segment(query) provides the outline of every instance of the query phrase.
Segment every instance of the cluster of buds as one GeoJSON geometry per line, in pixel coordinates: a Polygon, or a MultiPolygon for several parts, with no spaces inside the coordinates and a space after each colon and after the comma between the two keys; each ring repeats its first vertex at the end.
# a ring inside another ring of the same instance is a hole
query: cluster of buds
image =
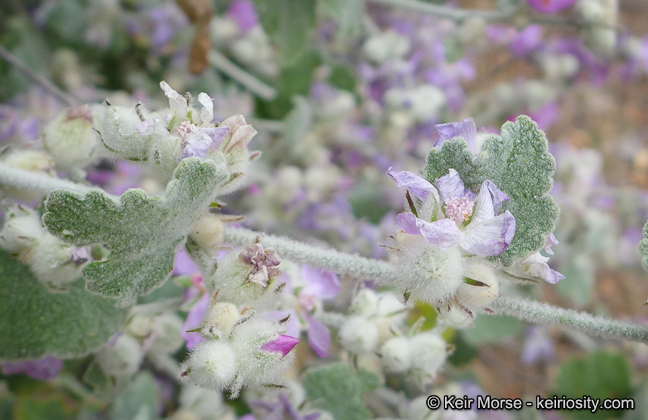
{"type": "Polygon", "coordinates": [[[169,100],[169,108],[158,111],[150,111],[140,104],[134,107],[116,106],[108,106],[101,121],[95,121],[95,127],[101,136],[101,142],[111,153],[125,159],[139,161],[147,161],[161,174],[170,175],[180,161],[189,157],[226,161],[230,177],[219,193],[224,194],[240,188],[243,184],[243,174],[251,160],[259,156],[259,152],[250,153],[246,147],[257,132],[241,115],[235,115],[219,123],[213,121],[214,116],[212,99],[205,93],[198,94],[198,101],[203,107],[199,110],[194,108],[191,94],[181,95],[163,81],[159,84],[169,100]]]}
{"type": "Polygon", "coordinates": [[[378,350],[379,346],[392,336],[392,331],[398,328],[403,322],[406,316],[406,308],[393,293],[377,293],[369,289],[362,289],[356,296],[352,305],[352,315],[347,318],[339,330],[339,336],[340,344],[347,350],[356,355],[361,355],[374,353],[378,350]]]}
{"type": "Polygon", "coordinates": [[[609,55],[615,52],[617,41],[618,9],[619,9],[618,0],[580,0],[577,5],[576,10],[585,24],[583,27],[583,35],[587,44],[593,49],[609,55]]]}
{"type": "Polygon", "coordinates": [[[17,253],[20,259],[29,266],[34,275],[49,288],[55,290],[61,290],[66,285],[80,278],[83,264],[89,260],[89,254],[85,248],[71,247],[46,231],[42,224],[38,212],[18,205],[5,210],[8,216],[0,234],[0,247],[12,253],[17,253]]]}
{"type": "Polygon", "coordinates": [[[206,340],[197,345],[183,365],[182,380],[191,384],[219,391],[227,391],[231,398],[236,398],[243,387],[277,386],[284,373],[290,368],[294,355],[291,351],[299,343],[299,339],[286,335],[284,325],[288,319],[273,322],[256,316],[251,308],[247,307],[240,310],[231,302],[217,302],[218,292],[214,296],[213,304],[204,317],[200,326],[191,332],[200,333],[206,340]]]}

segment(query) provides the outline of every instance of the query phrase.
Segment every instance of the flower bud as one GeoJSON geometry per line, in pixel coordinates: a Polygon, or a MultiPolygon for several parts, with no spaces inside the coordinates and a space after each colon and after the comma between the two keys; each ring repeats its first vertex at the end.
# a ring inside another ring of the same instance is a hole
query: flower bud
{"type": "Polygon", "coordinates": [[[226,302],[218,302],[207,311],[207,312],[201,323],[201,334],[207,338],[214,338],[223,339],[229,337],[236,322],[242,318],[240,313],[234,304],[226,302]]]}
{"type": "Polygon", "coordinates": [[[346,320],[340,329],[339,334],[340,343],[344,348],[353,353],[358,354],[365,354],[376,350],[379,343],[379,333],[378,328],[375,323],[360,316],[352,316],[346,320]]]}
{"type": "Polygon", "coordinates": [[[289,368],[294,358],[294,352],[291,351],[300,340],[283,334],[284,329],[281,325],[262,319],[254,318],[237,326],[232,333],[232,345],[239,358],[240,383],[242,386],[253,387],[278,383],[289,368]]]}
{"type": "Polygon", "coordinates": [[[221,247],[223,234],[224,225],[218,216],[210,213],[202,214],[191,228],[190,237],[202,248],[206,250],[215,251],[221,247]]]}
{"type": "Polygon", "coordinates": [[[474,262],[468,265],[465,274],[466,281],[461,284],[457,292],[456,301],[463,305],[473,312],[482,310],[494,300],[498,297],[499,286],[492,267],[483,262],[474,262]]]}
{"type": "Polygon", "coordinates": [[[404,57],[410,49],[410,41],[405,37],[392,30],[390,30],[368,39],[363,47],[363,55],[371,62],[377,64],[381,64],[389,60],[404,57]]]}
{"type": "Polygon", "coordinates": [[[445,362],[447,354],[446,351],[446,342],[438,335],[432,332],[424,332],[411,338],[410,343],[411,365],[415,368],[420,369],[434,379],[439,369],[445,362]]]}
{"type": "Polygon", "coordinates": [[[138,371],[140,365],[143,358],[144,353],[140,344],[136,339],[126,334],[121,334],[113,342],[106,345],[95,354],[95,359],[105,374],[113,376],[126,376],[131,375],[138,371]]]}
{"type": "Polygon", "coordinates": [[[486,38],[485,34],[487,26],[487,23],[483,17],[474,16],[466,19],[462,22],[458,30],[459,39],[462,45],[467,46],[483,46],[487,38],[486,38]]]}
{"type": "Polygon", "coordinates": [[[94,125],[93,114],[101,112],[102,106],[93,106],[83,105],[67,109],[62,112],[49,123],[44,131],[43,138],[44,147],[54,159],[57,167],[63,170],[69,170],[79,167],[84,167],[92,164],[97,155],[100,143],[98,133],[93,129],[94,125]]]}
{"type": "Polygon", "coordinates": [[[603,18],[604,14],[604,8],[602,2],[599,0],[580,0],[577,5],[575,9],[580,17],[584,22],[592,24],[601,22],[603,18]]]}
{"type": "Polygon", "coordinates": [[[378,295],[373,290],[366,288],[362,288],[357,294],[353,300],[352,307],[353,313],[367,317],[372,316],[376,313],[378,302],[378,295]]]}
{"type": "Polygon", "coordinates": [[[180,379],[185,382],[217,391],[222,391],[233,385],[237,372],[237,359],[235,351],[229,343],[223,341],[209,340],[198,344],[188,358],[182,365],[183,372],[180,379]]]}
{"type": "Polygon", "coordinates": [[[166,312],[153,319],[152,333],[154,334],[154,340],[150,351],[161,354],[170,354],[174,353],[180,349],[184,343],[184,338],[180,335],[183,328],[184,322],[175,312],[166,312]]]}
{"type": "Polygon", "coordinates": [[[397,264],[399,268],[400,281],[397,286],[405,291],[409,291],[414,298],[438,304],[452,298],[463,281],[463,261],[460,250],[456,247],[443,249],[431,244],[421,235],[410,235],[399,231],[397,238],[397,246],[401,251],[397,253],[398,259],[397,264]]]}
{"type": "Polygon", "coordinates": [[[3,227],[0,233],[0,247],[10,252],[19,252],[34,245],[35,241],[41,238],[45,233],[40,220],[36,212],[28,210],[18,206],[7,209],[7,218],[3,227]]]}
{"type": "MultiPolygon", "coordinates": [[[[13,150],[8,152],[0,158],[0,162],[10,167],[17,168],[37,173],[55,177],[55,173],[53,169],[54,165],[54,159],[44,151],[22,149],[24,150],[13,150]]],[[[3,193],[20,200],[29,201],[38,200],[45,196],[44,193],[18,188],[3,186],[3,193]]]]}
{"type": "Polygon", "coordinates": [[[410,369],[411,365],[410,345],[408,337],[393,337],[384,343],[380,350],[381,360],[382,364],[387,371],[397,373],[405,372],[410,369]]]}
{"type": "MultiPolygon", "coordinates": [[[[247,124],[245,118],[239,114],[228,118],[221,123],[219,127],[231,127],[217,151],[224,153],[226,159],[227,167],[230,174],[244,174],[247,170],[250,160],[250,154],[247,145],[257,133],[257,132],[251,125],[247,124]]],[[[220,193],[225,194],[232,192],[242,187],[246,182],[244,177],[240,176],[232,181],[232,179],[221,188],[220,193]]]]}
{"type": "Polygon", "coordinates": [[[151,135],[141,135],[137,129],[142,122],[137,112],[135,107],[111,106],[106,110],[101,128],[99,129],[104,146],[121,157],[127,159],[143,159],[147,156],[151,135]]]}

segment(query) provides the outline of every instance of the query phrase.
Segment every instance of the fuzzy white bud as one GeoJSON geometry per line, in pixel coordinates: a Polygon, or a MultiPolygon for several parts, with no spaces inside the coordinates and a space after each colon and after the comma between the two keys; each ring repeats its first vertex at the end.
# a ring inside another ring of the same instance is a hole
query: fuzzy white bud
{"type": "Polygon", "coordinates": [[[222,241],[224,225],[218,216],[210,213],[205,213],[199,217],[192,227],[190,233],[190,237],[202,248],[206,250],[217,251],[222,244],[222,241]]]}
{"type": "Polygon", "coordinates": [[[438,334],[431,332],[425,332],[412,337],[410,344],[410,350],[412,367],[423,370],[428,375],[434,379],[438,371],[445,362],[447,356],[446,347],[446,343],[438,334]]]}
{"type": "Polygon", "coordinates": [[[390,30],[382,33],[367,40],[363,48],[363,54],[368,60],[376,64],[381,64],[389,60],[404,57],[410,49],[410,43],[408,39],[394,31],[390,30]]]}
{"type": "Polygon", "coordinates": [[[207,338],[224,338],[229,337],[236,322],[240,320],[241,316],[240,313],[234,304],[226,302],[218,302],[208,310],[201,323],[201,334],[207,338]]]}
{"type": "Polygon", "coordinates": [[[235,351],[229,343],[221,341],[209,340],[198,344],[182,366],[184,372],[181,377],[181,380],[205,388],[211,389],[217,391],[222,391],[230,387],[233,383],[236,377],[237,371],[237,360],[235,351]]]}
{"type": "Polygon", "coordinates": [[[115,339],[113,344],[109,343],[101,349],[95,354],[95,359],[105,374],[115,376],[126,376],[134,374],[138,370],[144,355],[141,345],[136,339],[126,334],[122,334],[115,339]]]}
{"type": "Polygon", "coordinates": [[[411,365],[410,344],[408,337],[393,337],[384,343],[380,350],[381,360],[382,364],[387,371],[397,373],[405,372],[410,369],[411,365]]]}
{"type": "Polygon", "coordinates": [[[370,321],[363,317],[359,316],[352,316],[346,320],[340,329],[339,334],[340,344],[346,349],[355,354],[365,354],[376,350],[379,343],[379,332],[375,322],[370,321]]]}

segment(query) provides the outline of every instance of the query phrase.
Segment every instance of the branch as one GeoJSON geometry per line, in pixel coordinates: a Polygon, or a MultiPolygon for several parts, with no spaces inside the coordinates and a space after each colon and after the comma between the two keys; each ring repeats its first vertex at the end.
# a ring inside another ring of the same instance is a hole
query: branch
{"type": "Polygon", "coordinates": [[[603,318],[585,313],[553,306],[545,303],[521,299],[500,297],[492,304],[492,308],[500,314],[512,316],[525,321],[538,324],[555,325],[606,338],[622,338],[632,341],[648,343],[648,326],[637,325],[603,318]]]}
{"type": "Polygon", "coordinates": [[[96,187],[79,184],[66,180],[9,166],[0,162],[0,185],[29,190],[47,194],[51,191],[58,189],[69,190],[77,193],[84,194],[94,190],[102,190],[96,187]]]}
{"type": "Polygon", "coordinates": [[[208,54],[208,59],[211,65],[212,65],[227,75],[236,80],[249,90],[249,91],[263,99],[268,100],[274,99],[277,93],[275,89],[265,84],[235,64],[222,54],[215,50],[211,50],[208,54]]]}
{"type": "Polygon", "coordinates": [[[224,242],[244,246],[252,244],[259,237],[264,246],[275,249],[281,256],[296,262],[305,263],[331,270],[339,274],[347,274],[358,278],[388,281],[392,283],[397,276],[397,267],[387,262],[344,253],[335,250],[316,247],[287,238],[279,237],[245,229],[226,227],[224,234],[224,242]]]}
{"type": "Polygon", "coordinates": [[[508,21],[515,16],[517,10],[508,11],[504,12],[498,11],[470,10],[451,8],[430,3],[426,3],[414,0],[367,0],[368,2],[377,3],[400,8],[417,12],[431,14],[440,17],[460,22],[471,17],[478,17],[483,19],[488,22],[501,22],[508,21]]]}
{"type": "Polygon", "coordinates": [[[42,76],[36,73],[15,56],[8,50],[1,45],[0,46],[0,56],[4,59],[11,65],[20,71],[25,76],[48,91],[53,96],[66,105],[71,106],[79,105],[81,102],[74,97],[68,94],[51,82],[42,76]]]}

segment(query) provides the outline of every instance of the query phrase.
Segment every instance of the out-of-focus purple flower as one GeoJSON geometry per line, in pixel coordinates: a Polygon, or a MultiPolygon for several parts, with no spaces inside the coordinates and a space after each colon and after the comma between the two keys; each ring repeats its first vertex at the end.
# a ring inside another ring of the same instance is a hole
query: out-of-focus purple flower
{"type": "MultiPolygon", "coordinates": [[[[560,105],[556,102],[548,102],[536,111],[531,111],[527,113],[538,125],[542,130],[547,130],[550,128],[560,120],[561,112],[560,105]]],[[[514,117],[513,121],[518,117],[514,117]]]]}
{"type": "Polygon", "coordinates": [[[10,375],[23,373],[35,379],[46,380],[57,377],[63,369],[63,361],[50,355],[48,355],[43,358],[17,361],[13,362],[2,362],[2,368],[4,375],[10,375]]]}
{"type": "Polygon", "coordinates": [[[188,253],[185,249],[183,245],[178,248],[173,273],[175,275],[191,275],[200,273],[199,268],[191,258],[188,253]]]}
{"type": "Polygon", "coordinates": [[[198,332],[186,332],[195,329],[199,327],[209,308],[210,300],[208,294],[205,293],[194,305],[189,312],[182,330],[181,335],[187,342],[187,348],[191,350],[198,344],[203,341],[206,339],[198,332]]]}
{"type": "Polygon", "coordinates": [[[526,0],[534,9],[544,13],[549,13],[553,14],[568,8],[572,6],[578,0],[526,0]]]}
{"type": "Polygon", "coordinates": [[[530,25],[523,30],[520,31],[510,44],[510,49],[513,55],[520,57],[525,56],[539,49],[543,46],[543,28],[539,25],[530,25]]]}
{"type": "Polygon", "coordinates": [[[315,420],[319,418],[320,413],[316,412],[305,415],[300,414],[296,408],[292,404],[288,396],[283,392],[279,392],[279,401],[278,403],[259,400],[255,400],[248,403],[254,411],[262,411],[263,419],[268,420],[315,420]]]}
{"type": "Polygon", "coordinates": [[[234,0],[231,4],[226,14],[235,21],[240,31],[244,34],[246,34],[253,29],[259,26],[258,16],[253,2],[249,0],[234,0]]]}
{"type": "Polygon", "coordinates": [[[447,141],[457,137],[463,137],[470,149],[474,152],[476,152],[476,125],[473,118],[469,118],[462,121],[435,125],[435,127],[439,135],[439,139],[436,145],[438,147],[442,146],[447,141]]]}
{"type": "Polygon", "coordinates": [[[282,334],[275,340],[267,343],[262,346],[261,349],[270,352],[278,352],[282,354],[282,357],[285,357],[300,341],[298,338],[292,337],[288,335],[282,334]]]}
{"type": "Polygon", "coordinates": [[[185,14],[175,3],[166,3],[165,5],[149,10],[149,16],[153,25],[153,30],[151,36],[151,45],[154,52],[159,53],[163,52],[165,48],[175,37],[179,30],[189,25],[189,22],[185,14]]]}
{"type": "MultiPolygon", "coordinates": [[[[444,203],[445,218],[431,222],[419,218],[412,213],[402,213],[397,216],[398,225],[407,234],[421,234],[428,242],[443,248],[459,245],[465,250],[472,254],[486,256],[498,255],[506,250],[514,237],[516,225],[514,216],[508,210],[498,216],[502,202],[510,200],[509,196],[500,190],[489,180],[483,182],[478,195],[466,188],[458,173],[451,168],[449,174],[437,180],[436,184],[444,203]]],[[[421,178],[420,182],[429,182],[421,178]]]]}
{"type": "Polygon", "coordinates": [[[548,360],[552,358],[555,352],[555,346],[547,328],[540,326],[532,326],[528,329],[526,339],[522,350],[521,359],[522,362],[527,365],[531,365],[543,360],[548,360]]]}

